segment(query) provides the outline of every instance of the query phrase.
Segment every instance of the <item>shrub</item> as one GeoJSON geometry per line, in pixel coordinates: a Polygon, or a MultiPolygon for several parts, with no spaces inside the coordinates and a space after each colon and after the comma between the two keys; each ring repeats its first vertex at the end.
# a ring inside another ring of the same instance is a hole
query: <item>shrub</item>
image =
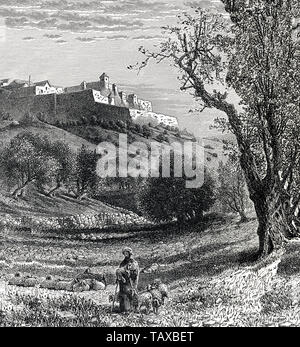
{"type": "Polygon", "coordinates": [[[149,178],[137,195],[139,208],[147,217],[156,222],[170,222],[176,219],[179,226],[185,223],[189,223],[202,220],[203,216],[203,212],[209,210],[215,201],[214,190],[214,182],[211,176],[206,171],[204,184],[199,188],[192,189],[186,188],[186,177],[172,177],[166,178],[162,177],[156,178],[149,178]]]}

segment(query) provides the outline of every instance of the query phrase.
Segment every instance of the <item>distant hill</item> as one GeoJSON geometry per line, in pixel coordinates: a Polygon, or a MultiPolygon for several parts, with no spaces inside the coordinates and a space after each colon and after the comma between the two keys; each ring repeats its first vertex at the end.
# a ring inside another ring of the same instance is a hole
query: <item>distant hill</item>
{"type": "MultiPolygon", "coordinates": [[[[32,214],[45,215],[62,215],[88,213],[97,213],[105,211],[114,211],[119,209],[110,207],[103,202],[91,199],[79,201],[72,197],[68,196],[60,191],[55,197],[49,197],[40,193],[35,189],[30,189],[25,197],[17,201],[13,199],[5,189],[0,189],[0,214],[6,213],[20,215],[32,214]]],[[[26,131],[38,134],[42,136],[46,136],[53,141],[62,141],[66,143],[76,152],[83,144],[91,149],[95,149],[98,143],[102,141],[108,141],[117,144],[119,132],[115,130],[104,129],[99,126],[86,125],[84,126],[70,126],[64,129],[36,120],[27,124],[16,121],[0,121],[0,142],[1,148],[7,145],[12,138],[21,133],[26,131]]],[[[188,140],[186,136],[180,137],[173,131],[157,127],[151,129],[153,135],[149,138],[145,137],[142,133],[136,132],[130,132],[128,138],[130,143],[135,141],[145,143],[149,146],[152,141],[160,142],[168,148],[169,142],[177,141],[182,143],[188,140]],[[159,140],[160,135],[164,135],[159,140]]],[[[224,135],[220,138],[207,138],[203,139],[203,143],[205,151],[205,164],[216,177],[220,161],[226,161],[223,151],[223,143],[224,135]]],[[[127,202],[135,198],[133,192],[122,191],[117,188],[109,193],[103,193],[99,198],[112,204],[122,207],[134,210],[134,208],[127,202]]]]}
{"type": "Polygon", "coordinates": [[[204,139],[212,141],[220,142],[227,141],[231,141],[235,143],[236,143],[236,139],[234,135],[231,133],[222,133],[209,137],[204,137],[204,139]]]}
{"type": "Polygon", "coordinates": [[[4,122],[0,122],[0,144],[2,149],[8,142],[14,137],[20,133],[26,131],[41,135],[49,137],[53,141],[62,141],[68,143],[71,148],[75,150],[79,149],[83,144],[90,148],[95,148],[95,145],[84,139],[68,132],[51,125],[49,125],[39,121],[34,122],[28,125],[23,124],[19,124],[6,121],[4,122]]]}

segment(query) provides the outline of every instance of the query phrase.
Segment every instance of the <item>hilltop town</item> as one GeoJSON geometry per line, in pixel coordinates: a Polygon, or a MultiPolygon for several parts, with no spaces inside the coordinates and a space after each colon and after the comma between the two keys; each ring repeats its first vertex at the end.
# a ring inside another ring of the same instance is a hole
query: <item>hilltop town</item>
{"type": "Polygon", "coordinates": [[[135,94],[128,94],[123,91],[119,91],[118,86],[110,83],[109,77],[105,72],[99,77],[99,81],[89,82],[84,81],[78,85],[67,87],[55,86],[48,80],[36,82],[14,79],[4,79],[0,80],[0,112],[16,115],[20,115],[25,112],[29,112],[37,116],[46,114],[49,122],[69,120],[73,118],[88,117],[111,118],[115,117],[122,120],[127,120],[131,119],[134,122],[155,125],[161,124],[167,126],[179,128],[177,118],[154,112],[151,101],[141,99],[135,94]]]}

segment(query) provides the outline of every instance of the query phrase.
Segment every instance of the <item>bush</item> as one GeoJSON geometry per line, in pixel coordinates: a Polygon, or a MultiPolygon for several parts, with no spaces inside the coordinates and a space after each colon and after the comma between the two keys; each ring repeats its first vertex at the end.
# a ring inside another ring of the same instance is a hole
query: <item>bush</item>
{"type": "Polygon", "coordinates": [[[168,136],[165,135],[161,133],[157,135],[156,140],[160,142],[168,142],[169,140],[168,136]]]}
{"type": "Polygon", "coordinates": [[[209,210],[215,201],[214,190],[214,182],[211,176],[206,171],[204,184],[200,188],[192,189],[186,188],[186,178],[182,177],[178,178],[174,177],[165,178],[161,177],[157,178],[149,178],[137,195],[139,209],[151,220],[158,222],[170,222],[176,219],[179,226],[186,223],[193,223],[203,219],[203,212],[209,210]]]}

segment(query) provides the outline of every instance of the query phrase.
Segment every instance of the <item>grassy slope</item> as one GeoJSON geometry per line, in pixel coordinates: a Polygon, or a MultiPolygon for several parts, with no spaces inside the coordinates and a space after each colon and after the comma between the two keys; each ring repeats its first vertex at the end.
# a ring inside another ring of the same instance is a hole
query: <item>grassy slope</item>
{"type": "MultiPolygon", "coordinates": [[[[34,274],[40,277],[50,274],[67,278],[72,278],[89,266],[93,272],[107,273],[109,284],[106,290],[101,292],[89,292],[78,295],[97,303],[111,326],[117,326],[166,326],[239,325],[275,325],[294,324],[299,319],[290,303],[289,293],[282,283],[299,278],[298,260],[293,256],[285,255],[279,267],[278,277],[274,282],[273,288],[259,299],[254,299],[254,305],[262,303],[262,312],[257,312],[251,309],[251,303],[246,302],[249,298],[247,292],[239,291],[231,297],[221,293],[206,292],[207,303],[199,293],[198,287],[202,283],[222,282],[225,278],[228,284],[235,286],[234,274],[244,271],[247,277],[247,260],[257,247],[256,220],[241,225],[237,224],[237,218],[226,222],[215,222],[202,230],[199,226],[183,235],[178,234],[174,229],[164,231],[133,233],[122,236],[118,235],[113,239],[96,242],[59,241],[15,235],[3,235],[0,245],[0,261],[2,265],[2,281],[10,274],[20,271],[34,274]],[[108,301],[108,295],[114,292],[114,271],[122,259],[121,250],[126,244],[134,249],[135,257],[144,271],[140,277],[140,289],[145,288],[146,284],[159,277],[170,286],[170,300],[161,310],[159,316],[134,314],[126,317],[110,313],[110,305],[108,301]],[[149,270],[153,264],[158,264],[158,270],[151,272],[149,270]],[[293,273],[286,270],[293,264],[293,273]]],[[[65,293],[57,291],[45,291],[41,290],[40,294],[62,297],[65,293]]],[[[18,288],[19,293],[36,295],[36,291],[18,288]]],[[[294,255],[299,253],[300,246],[293,246],[294,255]]],[[[248,285],[256,286],[254,277],[248,285]]],[[[225,283],[223,289],[228,289],[225,283]]]]}
{"type": "MultiPolygon", "coordinates": [[[[256,277],[256,272],[251,272],[249,288],[240,289],[235,277],[245,284],[249,272],[246,261],[257,247],[256,224],[255,220],[241,225],[237,224],[237,218],[226,222],[215,222],[203,229],[197,227],[181,236],[174,230],[125,234],[114,239],[95,242],[82,242],[59,241],[15,235],[3,235],[0,245],[0,261],[2,265],[2,281],[10,274],[20,271],[37,275],[41,277],[50,274],[67,278],[72,278],[88,266],[92,267],[93,272],[107,272],[109,283],[107,289],[101,292],[91,292],[76,294],[81,297],[94,300],[110,326],[227,326],[300,325],[299,305],[292,305],[291,294],[299,293],[291,290],[285,283],[299,283],[299,270],[297,256],[300,250],[299,246],[292,246],[293,253],[284,256],[279,266],[278,275],[267,293],[259,287],[260,283],[256,277]],[[159,315],[131,314],[125,317],[117,314],[111,314],[108,295],[114,292],[114,271],[122,259],[121,250],[126,245],[131,246],[142,269],[147,270],[140,275],[140,289],[145,288],[146,284],[159,277],[170,286],[170,300],[160,311],[159,315]],[[214,288],[202,292],[199,288],[203,283],[221,286],[222,290],[214,292],[214,288]],[[152,264],[158,264],[158,271],[149,273],[152,264]],[[262,311],[254,311],[261,305],[262,311]],[[293,271],[288,270],[292,264],[293,271]]],[[[68,300],[63,292],[41,290],[39,294],[68,300]]],[[[36,295],[36,290],[17,288],[18,293],[36,295]]]]}
{"type": "Polygon", "coordinates": [[[81,201],[69,196],[59,193],[54,197],[49,198],[33,189],[23,198],[17,201],[9,196],[0,193],[0,214],[8,214],[18,216],[30,215],[45,216],[61,216],[83,214],[97,214],[101,212],[116,212],[116,209],[108,206],[100,201],[92,199],[85,199],[81,201]]]}
{"type": "MultiPolygon", "coordinates": [[[[50,240],[32,236],[10,234],[3,236],[3,242],[0,246],[1,254],[0,259],[5,259],[14,263],[30,258],[31,261],[35,261],[45,266],[53,264],[67,265],[66,277],[73,276],[82,268],[89,266],[100,272],[112,273],[122,259],[121,249],[126,245],[133,248],[136,258],[139,262],[141,268],[145,268],[145,273],[141,275],[141,286],[143,287],[154,278],[158,276],[175,288],[180,281],[193,277],[198,278],[217,274],[233,266],[238,265],[241,258],[241,253],[251,250],[257,246],[257,242],[255,230],[257,222],[253,221],[239,226],[235,220],[224,222],[214,222],[204,227],[198,226],[193,229],[182,234],[178,234],[178,230],[172,227],[166,230],[134,232],[117,235],[113,238],[96,242],[82,241],[50,240]],[[72,266],[67,259],[70,252],[80,258],[72,266]],[[148,273],[148,268],[155,263],[160,264],[159,272],[148,273]],[[51,247],[51,254],[44,250],[51,247]]],[[[18,271],[17,264],[8,271],[18,271]]],[[[43,275],[42,268],[36,274],[43,275]]],[[[30,269],[30,262],[27,269],[30,269]]]]}
{"type": "MultiPolygon", "coordinates": [[[[101,141],[108,141],[118,145],[119,133],[116,131],[104,129],[98,126],[89,125],[90,126],[70,126],[66,129],[71,133],[89,141],[92,143],[97,144],[101,141]]],[[[215,171],[218,169],[220,161],[225,161],[227,160],[223,152],[222,133],[220,139],[216,138],[203,138],[199,143],[204,146],[205,154],[205,165],[209,167],[211,170],[215,171]],[[205,148],[208,144],[210,148],[205,148]]],[[[152,127],[153,136],[148,139],[136,133],[130,133],[128,136],[128,143],[136,142],[140,142],[144,143],[148,145],[152,142],[157,142],[155,138],[165,130],[162,128],[157,129],[152,127]]],[[[168,131],[169,143],[178,142],[183,144],[186,139],[175,136],[175,133],[168,131]]],[[[168,142],[161,142],[166,146],[168,146],[168,142]]]]}
{"type": "Polygon", "coordinates": [[[53,141],[62,141],[68,143],[72,149],[76,150],[82,146],[83,144],[90,148],[95,148],[95,146],[86,140],[63,130],[51,125],[49,125],[38,121],[30,125],[7,125],[0,128],[0,143],[1,147],[5,146],[11,139],[20,133],[27,131],[29,132],[36,133],[42,136],[47,136],[53,141]]]}

